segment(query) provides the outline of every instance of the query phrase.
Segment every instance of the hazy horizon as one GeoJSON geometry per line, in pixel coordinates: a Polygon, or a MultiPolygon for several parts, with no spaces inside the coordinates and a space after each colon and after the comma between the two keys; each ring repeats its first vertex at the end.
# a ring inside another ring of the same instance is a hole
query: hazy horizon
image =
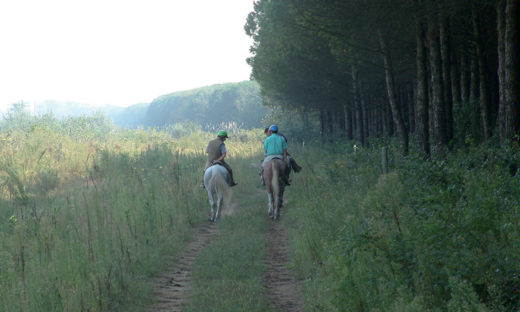
{"type": "Polygon", "coordinates": [[[220,84],[237,83],[245,81],[249,81],[249,79],[240,81],[236,81],[224,82],[206,85],[186,89],[176,90],[157,95],[151,98],[151,100],[132,103],[125,105],[120,105],[108,103],[91,103],[72,100],[68,100],[52,99],[52,98],[33,101],[29,101],[23,100],[17,101],[4,105],[0,105],[0,113],[8,111],[12,106],[14,104],[22,102],[26,104],[29,108],[38,105],[48,104],[50,102],[55,102],[61,104],[66,104],[68,103],[73,104],[79,107],[90,107],[94,108],[98,107],[101,108],[112,107],[125,108],[141,104],[149,104],[158,97],[168,94],[179,92],[189,91],[220,84]]]}
{"type": "Polygon", "coordinates": [[[244,30],[247,14],[253,10],[253,1],[231,0],[220,2],[201,0],[180,3],[165,0],[143,1],[130,1],[116,0],[109,2],[98,0],[88,2],[57,0],[42,2],[35,0],[21,0],[14,2],[0,2],[0,39],[6,49],[0,50],[0,85],[0,112],[5,111],[14,103],[22,101],[31,105],[46,101],[71,102],[94,106],[103,106],[107,105],[125,107],[140,103],[148,103],[160,95],[217,84],[248,81],[251,69],[246,62],[252,42],[244,30]]]}

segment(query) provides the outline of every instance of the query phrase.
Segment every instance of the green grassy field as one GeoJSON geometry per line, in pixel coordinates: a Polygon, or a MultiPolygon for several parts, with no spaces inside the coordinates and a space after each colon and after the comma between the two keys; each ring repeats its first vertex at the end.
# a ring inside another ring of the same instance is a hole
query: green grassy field
{"type": "MultiPolygon", "coordinates": [[[[302,284],[306,311],[516,311],[520,306],[520,261],[517,250],[520,245],[520,181],[513,165],[520,162],[519,147],[476,146],[455,151],[443,158],[424,160],[413,153],[406,160],[397,155],[397,147],[390,143],[390,174],[383,175],[380,165],[381,145],[354,150],[352,143],[319,144],[311,141],[305,144],[291,144],[290,151],[304,168],[301,174],[293,175],[293,184],[286,193],[288,199],[281,223],[288,230],[291,260],[289,264],[302,284]]],[[[204,147],[214,135],[197,131],[180,135],[151,130],[115,131],[94,135],[34,126],[28,130],[0,132],[0,311],[140,311],[154,301],[148,279],[159,274],[191,238],[192,228],[206,221],[209,208],[206,192],[199,188],[205,159],[204,147]]],[[[266,196],[262,191],[257,173],[262,156],[262,134],[260,130],[235,132],[227,143],[230,163],[240,184],[233,189],[234,214],[223,216],[218,225],[222,234],[201,253],[194,266],[191,311],[266,311],[268,302],[261,282],[265,271],[266,196]]]]}
{"type": "MultiPolygon", "coordinates": [[[[44,129],[35,129],[31,133],[11,132],[1,134],[0,167],[0,311],[100,311],[124,309],[133,306],[145,306],[151,299],[145,280],[160,271],[166,259],[180,250],[189,238],[192,226],[204,221],[207,205],[207,194],[199,188],[205,157],[203,151],[207,142],[213,136],[207,133],[199,133],[175,139],[164,132],[138,130],[116,132],[103,139],[76,140],[70,136],[44,129]]],[[[229,145],[235,150],[234,157],[248,157],[256,149],[246,133],[229,145]]]]}

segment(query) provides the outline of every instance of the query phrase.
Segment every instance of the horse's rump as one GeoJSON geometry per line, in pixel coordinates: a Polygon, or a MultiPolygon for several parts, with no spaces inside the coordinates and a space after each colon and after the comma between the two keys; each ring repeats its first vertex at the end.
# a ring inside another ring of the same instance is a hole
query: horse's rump
{"type": "Polygon", "coordinates": [[[282,177],[285,173],[285,169],[286,165],[282,160],[277,158],[273,158],[264,164],[264,179],[269,200],[269,209],[268,215],[276,219],[279,217],[279,210],[283,204],[284,183],[282,181],[282,177]]]}
{"type": "Polygon", "coordinates": [[[230,201],[231,196],[230,188],[229,184],[230,178],[229,172],[222,166],[218,165],[214,165],[206,169],[204,176],[204,182],[209,198],[212,210],[210,221],[216,221],[220,213],[220,209],[222,205],[228,206],[230,201]],[[213,194],[217,194],[217,202],[214,201],[213,194]],[[215,203],[216,205],[216,213],[215,210],[215,203]]]}
{"type": "Polygon", "coordinates": [[[204,177],[204,181],[207,188],[212,192],[225,191],[229,188],[230,175],[226,168],[220,165],[214,165],[206,169],[204,177]]]}
{"type": "Polygon", "coordinates": [[[266,188],[269,190],[267,191],[272,193],[272,187],[275,181],[276,181],[278,185],[283,185],[281,179],[285,174],[286,165],[281,159],[277,158],[273,158],[264,164],[264,170],[263,174],[264,176],[264,180],[266,183],[266,188]],[[276,180],[272,178],[276,177],[276,180]]]}

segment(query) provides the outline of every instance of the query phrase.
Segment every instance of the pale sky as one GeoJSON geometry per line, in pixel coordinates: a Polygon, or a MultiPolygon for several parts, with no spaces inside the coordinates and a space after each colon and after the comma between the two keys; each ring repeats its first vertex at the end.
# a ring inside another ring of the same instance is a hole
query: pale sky
{"type": "Polygon", "coordinates": [[[243,31],[248,13],[253,10],[253,0],[19,0],[0,0],[0,110],[5,110],[11,104],[22,100],[29,103],[47,100],[71,101],[101,105],[107,104],[126,106],[142,102],[150,102],[158,96],[171,92],[191,89],[213,84],[248,80],[251,71],[245,60],[249,55],[251,40],[243,31]]]}

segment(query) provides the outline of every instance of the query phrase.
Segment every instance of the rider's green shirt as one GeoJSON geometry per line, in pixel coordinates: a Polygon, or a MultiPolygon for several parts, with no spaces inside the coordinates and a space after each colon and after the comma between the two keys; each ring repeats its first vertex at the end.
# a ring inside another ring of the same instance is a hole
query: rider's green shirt
{"type": "Polygon", "coordinates": [[[267,137],[264,143],[264,149],[266,152],[266,156],[273,155],[283,155],[283,150],[288,148],[287,142],[286,142],[284,138],[275,133],[274,133],[267,137]]]}

